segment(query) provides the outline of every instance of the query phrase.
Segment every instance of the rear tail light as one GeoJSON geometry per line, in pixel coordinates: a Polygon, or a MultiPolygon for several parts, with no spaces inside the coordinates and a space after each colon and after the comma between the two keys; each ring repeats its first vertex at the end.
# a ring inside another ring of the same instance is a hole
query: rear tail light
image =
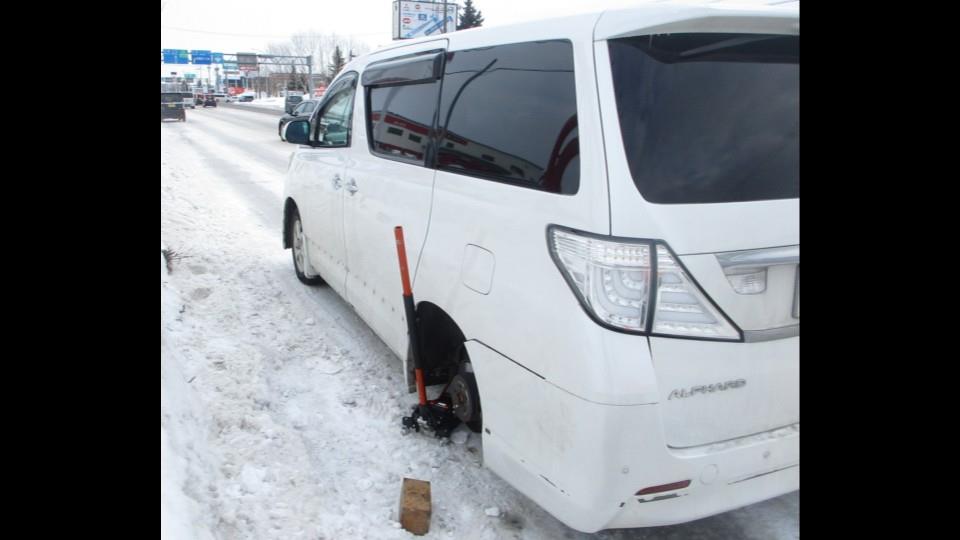
{"type": "Polygon", "coordinates": [[[726,340],[741,340],[740,332],[720,311],[692,279],[664,242],[649,240],[616,239],[550,225],[548,232],[550,251],[559,269],[584,308],[596,321],[605,326],[632,333],[726,340]]]}

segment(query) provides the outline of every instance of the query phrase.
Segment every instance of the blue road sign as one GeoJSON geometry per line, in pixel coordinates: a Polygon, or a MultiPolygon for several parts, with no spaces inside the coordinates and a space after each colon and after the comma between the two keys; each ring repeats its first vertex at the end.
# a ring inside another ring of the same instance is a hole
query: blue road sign
{"type": "Polygon", "coordinates": [[[212,63],[211,51],[207,50],[191,50],[192,63],[196,65],[208,65],[212,63]]]}
{"type": "Polygon", "coordinates": [[[168,49],[163,49],[162,54],[163,58],[162,62],[170,64],[190,64],[188,50],[168,49]]]}
{"type": "Polygon", "coordinates": [[[215,52],[213,53],[212,54],[212,62],[215,64],[223,64],[223,53],[219,53],[215,52]]]}

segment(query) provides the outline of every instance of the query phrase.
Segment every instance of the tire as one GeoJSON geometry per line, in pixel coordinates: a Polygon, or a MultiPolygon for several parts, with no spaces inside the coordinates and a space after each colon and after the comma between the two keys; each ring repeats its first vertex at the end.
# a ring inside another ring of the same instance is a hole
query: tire
{"type": "Polygon", "coordinates": [[[450,395],[453,405],[453,412],[472,432],[477,433],[482,432],[482,411],[477,383],[470,361],[465,348],[461,348],[461,357],[458,372],[451,380],[449,388],[450,395]]]}
{"type": "Polygon", "coordinates": [[[309,277],[303,272],[303,268],[306,263],[305,257],[306,257],[305,251],[306,237],[303,232],[300,218],[298,210],[294,207],[291,219],[291,224],[289,232],[292,256],[295,272],[298,280],[305,284],[313,286],[323,284],[323,279],[318,275],[313,277],[309,277]]]}
{"type": "Polygon", "coordinates": [[[278,135],[280,138],[280,140],[285,142],[285,138],[284,140],[282,133],[283,125],[281,122],[278,126],[278,135]]]}

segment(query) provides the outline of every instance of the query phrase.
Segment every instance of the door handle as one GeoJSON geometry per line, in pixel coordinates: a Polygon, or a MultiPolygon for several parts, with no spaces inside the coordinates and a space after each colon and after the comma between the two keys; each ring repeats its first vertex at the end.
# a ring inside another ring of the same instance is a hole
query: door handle
{"type": "Polygon", "coordinates": [[[342,180],[341,178],[338,174],[333,177],[332,182],[332,186],[334,190],[339,190],[342,186],[342,180]]]}
{"type": "Polygon", "coordinates": [[[359,189],[355,181],[352,177],[346,185],[346,190],[352,195],[356,193],[359,189]]]}

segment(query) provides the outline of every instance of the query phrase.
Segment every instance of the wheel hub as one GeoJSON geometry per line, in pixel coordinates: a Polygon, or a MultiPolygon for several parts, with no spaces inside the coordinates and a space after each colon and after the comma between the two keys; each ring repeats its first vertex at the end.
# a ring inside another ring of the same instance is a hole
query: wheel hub
{"type": "Polygon", "coordinates": [[[471,421],[475,407],[475,399],[467,383],[462,376],[456,375],[451,382],[449,390],[452,406],[452,411],[462,422],[467,423],[471,421]]]}

